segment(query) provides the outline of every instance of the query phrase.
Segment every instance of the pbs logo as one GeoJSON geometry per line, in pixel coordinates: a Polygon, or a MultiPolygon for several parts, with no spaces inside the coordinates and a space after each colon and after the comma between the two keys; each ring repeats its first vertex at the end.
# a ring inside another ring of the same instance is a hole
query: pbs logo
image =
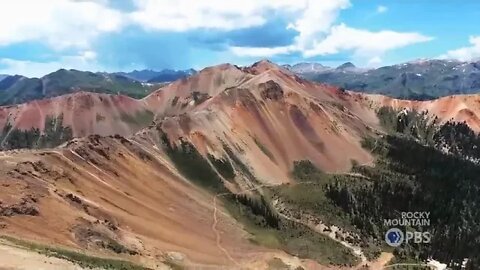
{"type": "Polygon", "coordinates": [[[397,247],[399,246],[403,243],[404,239],[404,235],[402,231],[400,229],[396,228],[392,228],[388,230],[385,235],[385,240],[387,244],[393,247],[397,247]]]}
{"type": "Polygon", "coordinates": [[[397,228],[390,228],[385,234],[385,240],[387,244],[393,247],[399,247],[402,243],[406,243],[413,242],[417,244],[422,243],[430,243],[431,237],[429,232],[408,231],[405,233],[401,230],[397,228]]]}

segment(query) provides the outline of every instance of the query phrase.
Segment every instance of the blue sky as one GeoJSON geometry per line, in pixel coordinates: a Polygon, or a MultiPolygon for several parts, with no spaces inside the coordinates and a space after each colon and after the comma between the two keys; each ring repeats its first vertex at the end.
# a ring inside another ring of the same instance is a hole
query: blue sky
{"type": "Polygon", "coordinates": [[[449,58],[468,61],[480,58],[480,1],[414,0],[270,0],[247,0],[235,1],[213,0],[206,1],[188,0],[51,0],[47,1],[27,0],[1,2],[0,31],[0,73],[41,76],[61,68],[70,68],[95,71],[127,71],[135,69],[173,69],[200,68],[225,62],[241,65],[248,65],[260,59],[267,58],[279,63],[295,63],[305,61],[313,61],[333,66],[349,61],[359,66],[375,67],[423,58],[449,58]]]}

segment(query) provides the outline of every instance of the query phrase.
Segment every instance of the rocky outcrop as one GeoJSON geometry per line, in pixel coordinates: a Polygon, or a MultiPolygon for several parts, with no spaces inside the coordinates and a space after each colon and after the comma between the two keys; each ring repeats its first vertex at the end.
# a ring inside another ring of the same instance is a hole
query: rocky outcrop
{"type": "Polygon", "coordinates": [[[20,199],[20,202],[11,204],[4,204],[1,200],[0,203],[0,216],[8,217],[20,215],[37,216],[40,214],[39,210],[36,204],[37,203],[37,199],[33,197],[29,196],[27,196],[20,199]]]}
{"type": "Polygon", "coordinates": [[[272,80],[269,80],[268,82],[262,83],[259,84],[259,88],[261,96],[264,100],[268,99],[276,101],[283,99],[284,95],[284,92],[282,88],[279,84],[272,80]]]}

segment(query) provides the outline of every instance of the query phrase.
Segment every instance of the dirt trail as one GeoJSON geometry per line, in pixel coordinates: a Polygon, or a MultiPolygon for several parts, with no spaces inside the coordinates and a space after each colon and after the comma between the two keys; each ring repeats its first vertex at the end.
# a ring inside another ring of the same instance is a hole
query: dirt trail
{"type": "MultiPolygon", "coordinates": [[[[315,225],[307,222],[303,222],[302,220],[298,220],[292,217],[287,216],[277,209],[276,209],[278,214],[284,218],[288,219],[294,222],[300,223],[309,227],[316,232],[326,236],[339,243],[351,250],[361,261],[354,269],[363,269],[364,266],[368,266],[371,270],[380,270],[389,268],[389,266],[386,266],[394,257],[392,253],[382,252],[379,258],[373,261],[369,262],[363,252],[361,248],[357,246],[354,246],[344,241],[339,240],[335,236],[335,232],[333,231],[329,233],[324,232],[322,226],[319,226],[320,224],[315,225]]],[[[276,204],[274,202],[273,207],[275,208],[276,204]]]]}
{"type": "MultiPolygon", "coordinates": [[[[367,259],[360,247],[354,246],[344,241],[338,240],[335,236],[330,233],[326,233],[317,226],[288,216],[284,214],[276,207],[278,203],[274,202],[273,205],[274,208],[280,216],[291,221],[302,224],[307,226],[316,232],[326,236],[339,243],[351,250],[361,261],[359,265],[364,265],[367,263],[367,259]]],[[[231,195],[231,193],[222,193],[214,196],[213,201],[213,209],[214,207],[213,218],[212,231],[215,233],[217,246],[225,255],[228,259],[236,265],[240,266],[239,264],[231,255],[221,244],[221,237],[220,233],[216,228],[218,223],[217,212],[217,198],[223,196],[231,195]]],[[[253,188],[248,189],[243,191],[237,194],[241,194],[266,187],[278,186],[278,184],[265,184],[263,185],[259,185],[253,188]]],[[[312,184],[312,182],[303,182],[302,184],[312,184]]],[[[386,263],[380,264],[385,266],[386,263]]],[[[379,258],[376,262],[382,258],[379,258]]],[[[391,258],[386,261],[388,262],[391,258]]]]}
{"type": "MultiPolygon", "coordinates": [[[[217,211],[218,211],[217,205],[217,201],[218,197],[226,196],[228,195],[232,195],[232,193],[222,193],[215,195],[213,198],[213,223],[211,228],[214,233],[216,237],[216,243],[218,248],[224,253],[227,258],[237,266],[239,267],[241,266],[222,245],[221,242],[221,237],[220,233],[217,229],[216,227],[218,223],[217,211]]],[[[241,194],[255,190],[257,190],[264,187],[269,187],[276,186],[279,184],[266,184],[262,185],[259,185],[255,187],[248,189],[245,190],[237,194],[241,194]]]]}
{"type": "Polygon", "coordinates": [[[360,264],[364,265],[367,261],[367,259],[360,247],[354,246],[344,241],[340,240],[335,237],[335,233],[334,231],[330,232],[324,232],[323,227],[318,225],[322,225],[321,223],[319,224],[314,224],[307,222],[302,221],[301,219],[297,219],[286,215],[278,208],[277,209],[278,201],[279,200],[275,200],[273,204],[274,209],[275,209],[280,216],[291,221],[302,224],[308,227],[318,233],[328,237],[333,240],[339,243],[352,251],[352,253],[358,257],[361,261],[360,264]]]}
{"type": "Polygon", "coordinates": [[[218,225],[217,212],[217,208],[216,204],[217,196],[214,196],[213,201],[214,212],[213,213],[213,219],[214,221],[212,225],[212,230],[215,234],[216,240],[216,244],[219,249],[224,253],[227,258],[237,266],[241,266],[240,265],[230,254],[221,244],[221,237],[220,232],[216,229],[217,223],[218,225]]]}
{"type": "Polygon", "coordinates": [[[361,270],[364,265],[368,265],[369,269],[376,270],[388,269],[388,265],[386,268],[386,266],[393,258],[394,257],[392,253],[384,252],[382,252],[379,258],[378,258],[374,261],[365,263],[360,265],[356,268],[354,269],[358,269],[361,270]]]}

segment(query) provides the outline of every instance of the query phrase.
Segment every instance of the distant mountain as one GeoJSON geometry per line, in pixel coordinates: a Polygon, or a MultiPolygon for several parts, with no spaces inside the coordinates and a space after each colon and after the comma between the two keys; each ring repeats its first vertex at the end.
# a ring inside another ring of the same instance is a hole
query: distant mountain
{"type": "Polygon", "coordinates": [[[151,79],[159,75],[160,73],[159,71],[149,70],[145,69],[143,70],[136,70],[129,72],[122,72],[112,73],[115,74],[120,75],[128,78],[142,82],[146,82],[151,79]]]}
{"type": "Polygon", "coordinates": [[[325,66],[321,64],[317,63],[299,63],[292,66],[290,65],[283,65],[283,67],[295,73],[314,73],[323,72],[331,69],[331,67],[325,66]]]}
{"type": "Polygon", "coordinates": [[[353,63],[349,62],[347,62],[337,67],[336,70],[344,70],[355,69],[356,67],[353,63]]]}
{"type": "Polygon", "coordinates": [[[397,98],[416,99],[431,99],[444,96],[458,94],[471,94],[480,92],[480,62],[462,62],[450,60],[421,60],[390,66],[381,67],[376,69],[363,69],[355,67],[352,63],[346,63],[336,68],[313,71],[291,70],[308,79],[326,83],[341,87],[350,90],[369,93],[382,94],[397,98]]]}
{"type": "Polygon", "coordinates": [[[146,96],[153,90],[151,86],[118,74],[98,73],[60,69],[41,78],[28,78],[18,75],[14,76],[10,76],[0,81],[0,105],[18,104],[32,100],[58,96],[81,91],[115,94],[123,94],[131,97],[138,98],[146,96]]]}
{"type": "Polygon", "coordinates": [[[144,69],[146,70],[135,70],[131,72],[123,72],[113,73],[122,76],[142,82],[158,83],[169,82],[192,75],[196,73],[196,71],[192,69],[184,70],[175,70],[165,69],[160,71],[150,70],[144,69]]]}
{"type": "Polygon", "coordinates": [[[157,88],[158,84],[166,82],[170,82],[196,74],[196,71],[192,69],[184,70],[172,70],[166,69],[161,71],[145,70],[127,72],[107,73],[60,69],[41,78],[29,78],[19,75],[12,76],[4,75],[0,75],[0,105],[6,105],[22,103],[34,100],[63,95],[81,91],[94,92],[112,94],[121,94],[136,98],[143,98],[157,88]]]}
{"type": "Polygon", "coordinates": [[[197,73],[197,71],[193,69],[183,70],[172,70],[166,69],[159,72],[158,75],[148,80],[149,83],[159,83],[176,81],[176,80],[188,77],[197,73]]]}
{"type": "Polygon", "coordinates": [[[26,80],[26,77],[20,75],[8,76],[7,74],[7,76],[1,79],[0,82],[0,92],[9,88],[13,85],[20,80],[25,78],[26,80]]]}

